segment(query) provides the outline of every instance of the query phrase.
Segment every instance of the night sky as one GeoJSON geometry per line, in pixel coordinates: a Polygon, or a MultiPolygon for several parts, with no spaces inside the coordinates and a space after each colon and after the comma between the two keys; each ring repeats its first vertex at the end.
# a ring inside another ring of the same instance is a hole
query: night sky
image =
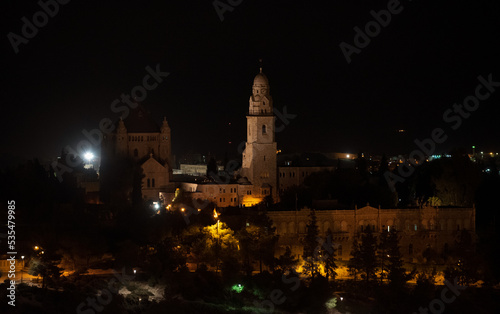
{"type": "Polygon", "coordinates": [[[429,137],[433,128],[442,127],[450,138],[436,147],[439,154],[455,148],[475,145],[479,150],[500,152],[500,87],[454,131],[442,120],[445,111],[474,93],[480,75],[486,78],[491,72],[493,80],[500,82],[500,3],[496,1],[462,1],[448,2],[416,0],[401,1],[402,9],[359,54],[352,54],[352,62],[348,64],[339,46],[342,41],[354,46],[354,26],[364,29],[366,23],[374,20],[369,11],[387,9],[388,1],[342,1],[264,1],[244,0],[221,21],[211,1],[73,1],[59,7],[59,12],[26,44],[20,44],[18,54],[14,52],[7,35],[12,32],[22,36],[23,15],[30,20],[40,8],[36,1],[3,1],[1,5],[2,39],[2,162],[37,157],[44,161],[56,157],[65,145],[74,146],[84,138],[81,129],[95,129],[102,118],[118,119],[119,114],[111,111],[110,104],[142,81],[148,66],[170,73],[157,88],[149,92],[143,103],[159,123],[166,115],[172,131],[172,150],[178,157],[187,152],[214,153],[222,160],[224,152],[236,156],[238,143],[246,139],[246,117],[253,78],[258,72],[259,58],[263,59],[264,72],[269,78],[275,108],[296,115],[282,132],[276,134],[279,149],[285,152],[311,151],[407,154],[415,148],[414,140],[429,137]]]}

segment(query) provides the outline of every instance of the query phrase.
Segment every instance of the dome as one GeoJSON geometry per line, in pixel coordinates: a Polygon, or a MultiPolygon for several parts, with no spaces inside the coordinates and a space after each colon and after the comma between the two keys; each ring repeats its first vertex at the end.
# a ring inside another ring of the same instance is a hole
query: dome
{"type": "Polygon", "coordinates": [[[254,86],[269,85],[269,83],[267,77],[261,71],[259,74],[258,73],[254,79],[254,86]]]}

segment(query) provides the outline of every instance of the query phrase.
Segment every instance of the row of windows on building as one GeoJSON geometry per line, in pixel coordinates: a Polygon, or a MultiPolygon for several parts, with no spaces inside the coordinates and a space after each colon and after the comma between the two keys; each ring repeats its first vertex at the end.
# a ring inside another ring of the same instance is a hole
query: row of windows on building
{"type": "MultiPolygon", "coordinates": [[[[226,198],[223,197],[219,199],[220,203],[226,202],[226,198]]],[[[236,197],[234,198],[230,198],[230,202],[233,203],[233,202],[237,202],[237,198],[236,197]]]]}
{"type": "MultiPolygon", "coordinates": [[[[237,188],[231,188],[229,189],[230,193],[237,193],[237,188]]],[[[219,193],[226,193],[226,188],[219,188],[219,193]]],[[[246,193],[248,195],[252,195],[251,190],[247,190],[246,193]]]]}
{"type": "Polygon", "coordinates": [[[136,142],[140,142],[144,141],[144,138],[146,138],[146,141],[157,141],[159,138],[159,136],[140,136],[131,136],[129,135],[128,137],[129,141],[136,142]]]}
{"type": "MultiPolygon", "coordinates": [[[[139,157],[139,152],[137,148],[135,150],[134,148],[133,155],[135,157],[139,157]]],[[[150,153],[154,155],[155,153],[154,149],[152,149],[151,148],[150,153]]]]}
{"type": "MultiPolygon", "coordinates": [[[[421,226],[416,222],[405,221],[404,230],[407,231],[431,230],[452,231],[465,229],[466,230],[470,230],[470,219],[450,219],[446,220],[440,220],[439,226],[434,223],[434,222],[428,225],[426,220],[423,220],[421,226]]],[[[292,234],[299,233],[306,233],[306,223],[302,221],[298,223],[298,230],[296,229],[294,221],[289,223],[283,222],[279,225],[278,232],[282,234],[288,233],[292,234]]],[[[334,228],[331,228],[331,225],[329,221],[322,222],[318,222],[318,230],[326,232],[329,228],[334,232],[348,232],[351,226],[345,221],[334,223],[334,228]]],[[[375,221],[374,220],[368,221],[360,220],[358,226],[358,230],[364,232],[371,228],[371,231],[378,232],[375,221]]],[[[402,230],[397,221],[395,225],[392,220],[388,220],[386,225],[382,225],[382,230],[390,231],[394,229],[398,230],[402,230]]]]}
{"type": "MultiPolygon", "coordinates": [[[[291,172],[288,172],[288,176],[291,178],[295,178],[295,171],[291,172]]],[[[279,175],[280,178],[285,178],[287,173],[283,171],[284,172],[280,172],[279,175]]],[[[302,171],[301,174],[303,178],[304,178],[304,177],[309,175],[309,173],[307,170],[306,172],[302,171]]]]}

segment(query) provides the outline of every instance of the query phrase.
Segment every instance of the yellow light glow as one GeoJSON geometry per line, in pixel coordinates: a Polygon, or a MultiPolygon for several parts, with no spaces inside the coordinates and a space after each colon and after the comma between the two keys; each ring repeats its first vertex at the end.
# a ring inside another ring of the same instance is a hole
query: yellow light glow
{"type": "Polygon", "coordinates": [[[185,208],[181,208],[181,211],[184,212],[185,210],[185,208]]]}
{"type": "Polygon", "coordinates": [[[39,247],[38,246],[34,246],[34,250],[39,250],[39,247]]]}

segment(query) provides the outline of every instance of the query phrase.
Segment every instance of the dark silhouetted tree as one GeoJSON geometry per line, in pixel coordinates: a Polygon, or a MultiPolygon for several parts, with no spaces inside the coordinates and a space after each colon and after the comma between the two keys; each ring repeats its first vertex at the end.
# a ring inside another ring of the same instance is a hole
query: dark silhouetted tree
{"type": "Polygon", "coordinates": [[[330,228],[326,231],[326,236],[323,241],[320,248],[320,254],[323,267],[326,275],[326,279],[329,280],[329,278],[335,279],[336,275],[337,275],[336,271],[337,267],[336,262],[336,250],[333,241],[333,234],[330,228]]]}
{"type": "Polygon", "coordinates": [[[367,283],[375,279],[376,278],[377,260],[376,252],[377,248],[377,240],[373,234],[372,230],[368,227],[365,231],[361,236],[361,244],[359,249],[359,253],[361,265],[362,276],[367,283]]]}
{"type": "Polygon", "coordinates": [[[290,272],[295,270],[295,266],[296,267],[298,263],[298,259],[296,259],[294,255],[293,256],[289,246],[287,246],[285,250],[285,253],[279,256],[280,257],[275,260],[275,270],[279,271],[282,275],[288,271],[290,272]]]}
{"type": "Polygon", "coordinates": [[[348,268],[349,272],[353,275],[355,282],[357,279],[357,277],[360,272],[362,268],[362,262],[361,258],[360,245],[356,237],[353,240],[353,242],[350,254],[351,256],[350,260],[348,262],[348,268]]]}

